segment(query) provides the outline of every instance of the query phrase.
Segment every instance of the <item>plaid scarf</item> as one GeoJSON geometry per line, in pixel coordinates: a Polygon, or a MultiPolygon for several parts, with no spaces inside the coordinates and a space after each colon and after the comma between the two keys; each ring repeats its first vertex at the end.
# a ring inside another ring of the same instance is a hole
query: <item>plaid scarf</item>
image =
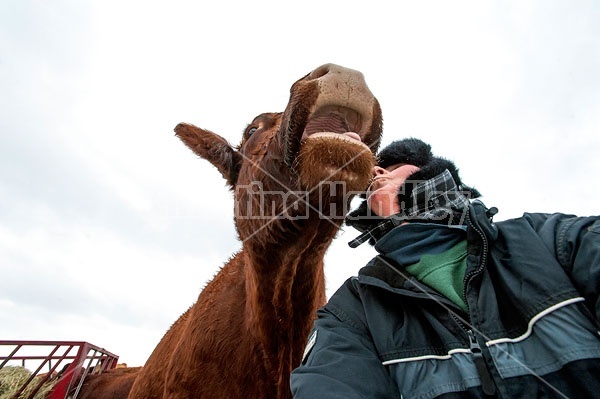
{"type": "MultiPolygon", "coordinates": [[[[350,247],[355,248],[370,239],[376,241],[393,228],[407,222],[424,222],[453,225],[464,225],[469,203],[470,192],[460,192],[451,174],[446,168],[444,172],[428,180],[416,182],[411,197],[413,206],[387,218],[348,243],[350,247]]],[[[399,190],[405,190],[404,183],[399,190]]]]}

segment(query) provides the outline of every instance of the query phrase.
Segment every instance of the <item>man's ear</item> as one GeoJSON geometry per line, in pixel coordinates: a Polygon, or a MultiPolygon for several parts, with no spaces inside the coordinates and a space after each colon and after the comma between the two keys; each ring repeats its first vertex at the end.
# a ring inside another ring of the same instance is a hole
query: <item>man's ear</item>
{"type": "Polygon", "coordinates": [[[208,130],[202,129],[190,124],[180,123],[175,128],[176,136],[180,138],[186,146],[190,148],[194,153],[207,160],[215,166],[226,180],[232,189],[236,184],[242,160],[241,154],[236,150],[222,137],[208,130]]]}

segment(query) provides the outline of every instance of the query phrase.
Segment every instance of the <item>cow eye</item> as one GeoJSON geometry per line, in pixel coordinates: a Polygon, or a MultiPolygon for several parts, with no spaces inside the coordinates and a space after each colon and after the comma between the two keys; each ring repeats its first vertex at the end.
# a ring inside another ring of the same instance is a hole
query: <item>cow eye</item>
{"type": "Polygon", "coordinates": [[[253,127],[249,129],[248,128],[247,135],[250,136],[254,133],[255,133],[257,129],[256,127],[253,127]]]}

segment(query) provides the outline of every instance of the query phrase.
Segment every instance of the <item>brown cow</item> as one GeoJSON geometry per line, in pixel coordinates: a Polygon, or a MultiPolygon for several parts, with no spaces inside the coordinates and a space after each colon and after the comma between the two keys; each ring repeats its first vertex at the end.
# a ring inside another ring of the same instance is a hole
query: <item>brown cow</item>
{"type": "Polygon", "coordinates": [[[126,398],[141,367],[118,367],[106,371],[101,374],[89,374],[86,378],[76,399],[119,399],[126,398]]]}
{"type": "Polygon", "coordinates": [[[324,255],[343,221],[352,192],[365,189],[368,184],[382,130],[381,110],[359,72],[328,64],[320,67],[294,83],[285,112],[260,114],[246,129],[240,145],[234,148],[221,136],[189,124],[180,124],[175,129],[177,136],[196,154],[212,163],[219,170],[234,192],[236,228],[243,245],[200,294],[197,302],[179,318],[161,340],[140,372],[129,395],[130,399],[290,398],[289,378],[292,368],[298,365],[317,310],[325,302],[324,255]]]}

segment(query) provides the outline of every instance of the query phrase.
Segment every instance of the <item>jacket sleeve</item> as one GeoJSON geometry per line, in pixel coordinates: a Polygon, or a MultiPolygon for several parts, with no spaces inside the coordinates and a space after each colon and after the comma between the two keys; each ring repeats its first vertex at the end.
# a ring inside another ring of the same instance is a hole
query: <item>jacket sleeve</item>
{"type": "Polygon", "coordinates": [[[600,321],[600,216],[588,217],[578,217],[570,215],[555,214],[553,215],[530,215],[532,221],[543,219],[542,227],[538,231],[543,237],[553,236],[553,244],[557,259],[570,276],[573,283],[583,297],[598,321],[600,321]]]}
{"type": "MultiPolygon", "coordinates": [[[[331,299],[326,307],[318,311],[318,318],[309,339],[301,365],[292,372],[291,381],[292,394],[295,399],[370,398],[399,398],[400,396],[397,389],[378,356],[368,332],[363,324],[352,319],[348,314],[335,305],[348,282],[331,299]]],[[[349,311],[351,312],[362,308],[357,301],[349,311]]]]}

